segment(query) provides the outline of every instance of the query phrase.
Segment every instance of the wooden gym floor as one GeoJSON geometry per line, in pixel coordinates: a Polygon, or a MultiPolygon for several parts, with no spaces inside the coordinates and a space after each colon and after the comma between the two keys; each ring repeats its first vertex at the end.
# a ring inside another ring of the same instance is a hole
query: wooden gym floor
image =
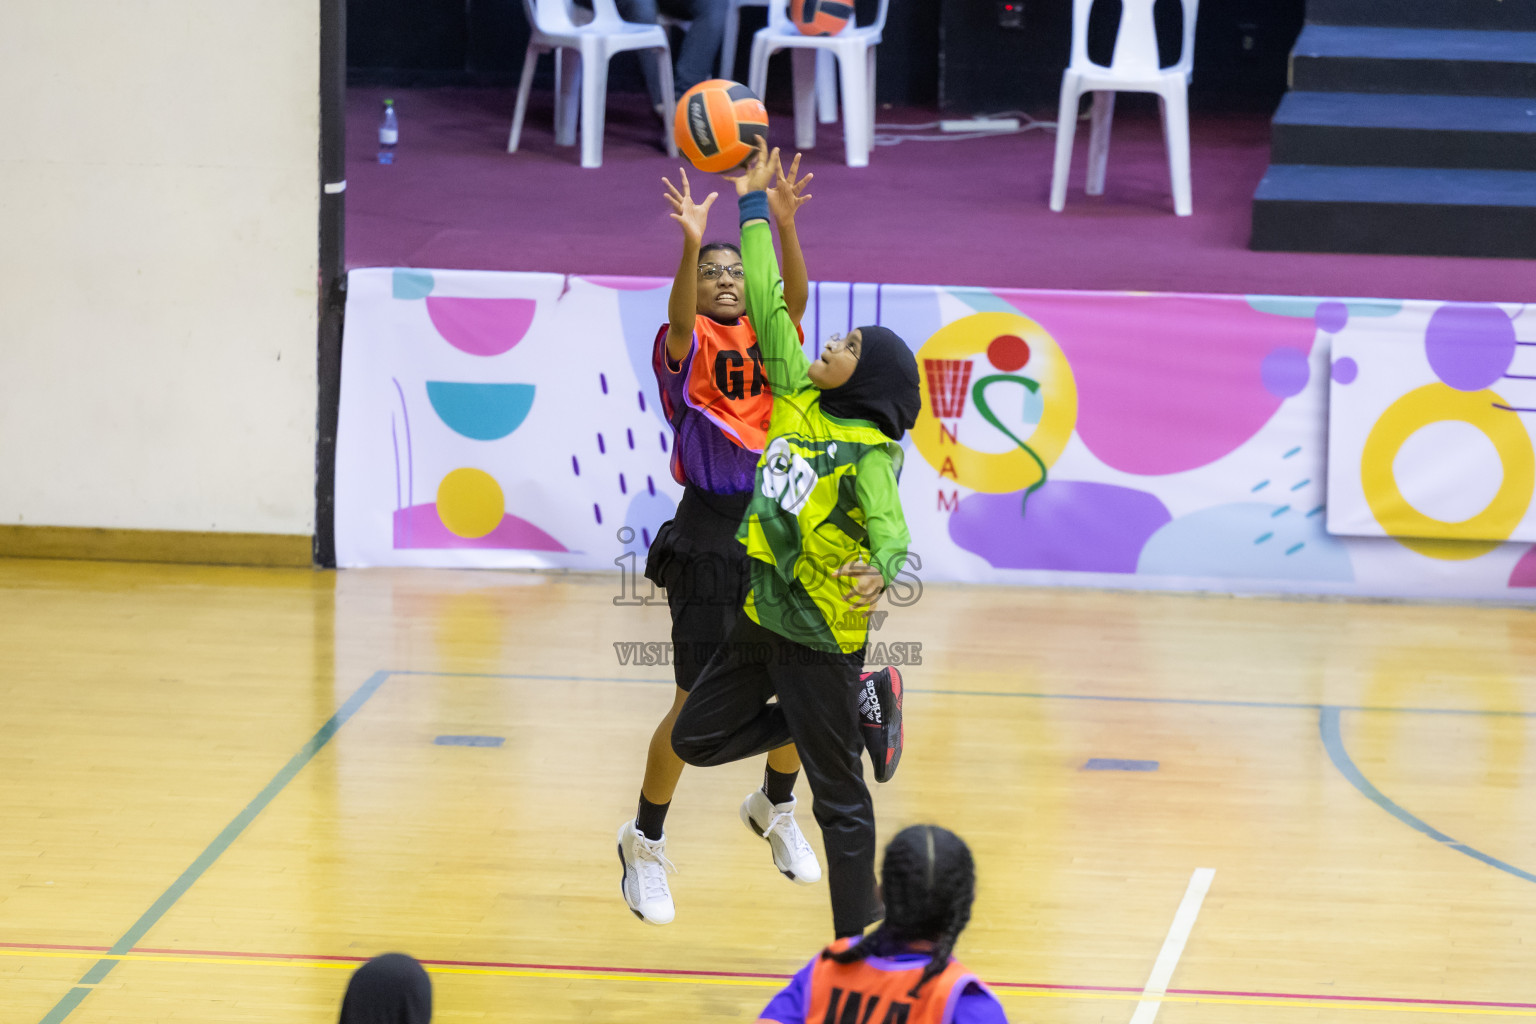
{"type": "MultiPolygon", "coordinates": [[[[656,929],[633,920],[618,895],[614,831],[633,811],[646,741],[672,696],[669,668],[619,663],[614,643],[665,638],[665,607],[616,607],[617,578],[432,571],[314,572],[0,560],[0,1014],[4,1022],[333,1022],[348,973],[361,958],[399,948],[430,963],[440,1021],[751,1021],[778,985],[829,938],[826,889],[789,884],[736,816],[760,763],[686,772],[667,825],[678,921],[656,929]]],[[[875,793],[883,838],[909,822],[938,821],[965,835],[979,857],[980,896],[959,954],[995,987],[1014,1021],[1207,1023],[1536,1017],[1536,634],[1530,609],[1289,601],[1051,590],[930,587],[914,607],[893,612],[880,635],[922,645],[923,665],[908,670],[907,751],[898,776],[875,793]]]]}

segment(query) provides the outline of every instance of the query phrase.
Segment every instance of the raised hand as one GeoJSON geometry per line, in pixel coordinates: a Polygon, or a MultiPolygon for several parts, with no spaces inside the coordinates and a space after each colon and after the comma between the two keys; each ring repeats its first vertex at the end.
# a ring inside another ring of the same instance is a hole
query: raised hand
{"type": "Polygon", "coordinates": [[[768,201],[775,220],[781,227],[786,224],[792,222],[799,207],[813,197],[804,191],[815,175],[809,173],[802,179],[796,180],[802,154],[796,153],[787,177],[775,159],[776,180],[772,188],[768,190],[768,201]]]}
{"type": "Polygon", "coordinates": [[[783,171],[779,167],[779,151],[776,147],[770,153],[767,146],[766,139],[760,136],[756,141],[755,153],[742,174],[723,176],[735,185],[738,196],[745,195],[750,192],[767,190],[772,182],[776,169],[781,176],[783,171]]]}
{"type": "Polygon", "coordinates": [[[662,180],[667,188],[666,198],[673,211],[669,216],[680,225],[687,240],[695,246],[702,245],[709,209],[719,194],[712,191],[700,205],[692,200],[686,169],[680,168],[682,186],[681,191],[664,176],[662,180]]]}

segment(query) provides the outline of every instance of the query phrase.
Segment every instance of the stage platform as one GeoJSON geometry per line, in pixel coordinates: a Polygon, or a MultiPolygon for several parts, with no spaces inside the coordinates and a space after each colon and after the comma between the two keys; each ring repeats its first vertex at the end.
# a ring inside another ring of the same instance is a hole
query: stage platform
{"type": "MultiPolygon", "coordinates": [[[[1248,250],[1253,193],[1269,162],[1270,119],[1259,115],[1194,115],[1192,134],[1195,213],[1189,218],[1174,217],[1156,109],[1122,102],[1113,135],[1106,195],[1083,195],[1087,133],[1081,133],[1067,209],[1055,215],[1046,208],[1055,135],[1045,129],[1004,137],[880,146],[865,169],[843,167],[841,125],[822,126],[802,168],[815,173],[814,201],[801,215],[800,232],[813,278],[936,285],[1521,302],[1536,299],[1536,267],[1531,261],[1258,252],[1248,250]]],[[[401,142],[393,166],[376,163],[376,121],[385,90],[354,88],[348,98],[347,264],[350,268],[380,266],[665,276],[675,267],[678,229],[667,219],[659,178],[679,166],[660,149],[661,127],[640,95],[611,94],[602,168],[582,170],[576,149],[553,145],[551,94],[533,94],[519,154],[504,152],[515,95],[511,89],[388,90],[401,114],[401,142]]],[[[731,238],[736,232],[728,185],[711,176],[708,188],[725,191],[710,234],[731,238]]],[[[790,115],[772,105],[772,143],[787,148],[794,143],[790,115]]],[[[885,110],[881,122],[913,123],[937,119],[935,111],[885,110]]]]}

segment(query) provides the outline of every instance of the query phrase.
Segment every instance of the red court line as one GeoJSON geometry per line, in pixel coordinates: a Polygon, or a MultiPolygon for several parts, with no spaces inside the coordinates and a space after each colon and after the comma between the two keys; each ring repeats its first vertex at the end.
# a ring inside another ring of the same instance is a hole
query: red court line
{"type": "MultiPolygon", "coordinates": [[[[431,966],[542,970],[647,975],[790,980],[792,974],[654,968],[566,965],[488,961],[474,961],[419,959],[422,964],[431,966]]],[[[156,948],[136,946],[129,953],[304,961],[319,961],[363,963],[372,958],[362,956],[311,954],[234,952],[230,951],[156,948]]],[[[111,947],[101,946],[0,942],[0,948],[79,951],[94,953],[108,953],[111,947]]]]}
{"type": "MultiPolygon", "coordinates": [[[[1139,993],[1144,991],[1144,986],[1127,987],[1016,982],[1002,982],[986,981],[987,986],[995,988],[1012,988],[1036,990],[1072,991],[1093,992],[1130,992],[1139,993]]],[[[1169,994],[1176,990],[1168,989],[1169,994]]]]}
{"type": "MultiPolygon", "coordinates": [[[[1536,1010],[1536,1003],[1376,996],[1169,988],[1166,992],[1171,995],[1285,999],[1285,1000],[1500,1008],[1536,1010]]],[[[432,966],[540,970],[690,977],[738,978],[788,980],[792,974],[771,973],[506,962],[422,959],[421,964],[432,966]]],[[[365,963],[370,957],[346,955],[238,952],[230,951],[133,947],[131,953],[279,960],[365,963]]],[[[988,986],[1003,989],[1121,993],[1143,991],[1142,987],[1103,986],[997,981],[987,981],[988,986]]],[[[103,954],[109,952],[109,946],[0,942],[0,948],[77,951],[103,954]]]]}

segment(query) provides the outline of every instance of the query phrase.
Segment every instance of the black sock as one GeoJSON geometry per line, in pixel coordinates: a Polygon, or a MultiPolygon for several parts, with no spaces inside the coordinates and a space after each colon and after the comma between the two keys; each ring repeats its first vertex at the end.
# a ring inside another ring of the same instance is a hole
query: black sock
{"type": "Polygon", "coordinates": [[[793,772],[783,773],[776,771],[770,767],[765,767],[763,791],[772,804],[780,804],[789,801],[793,795],[793,788],[799,774],[798,770],[793,772]]]}
{"type": "Polygon", "coordinates": [[[663,825],[671,802],[659,804],[648,801],[642,793],[639,799],[636,821],[636,829],[651,840],[660,840],[663,836],[663,825]]]}

